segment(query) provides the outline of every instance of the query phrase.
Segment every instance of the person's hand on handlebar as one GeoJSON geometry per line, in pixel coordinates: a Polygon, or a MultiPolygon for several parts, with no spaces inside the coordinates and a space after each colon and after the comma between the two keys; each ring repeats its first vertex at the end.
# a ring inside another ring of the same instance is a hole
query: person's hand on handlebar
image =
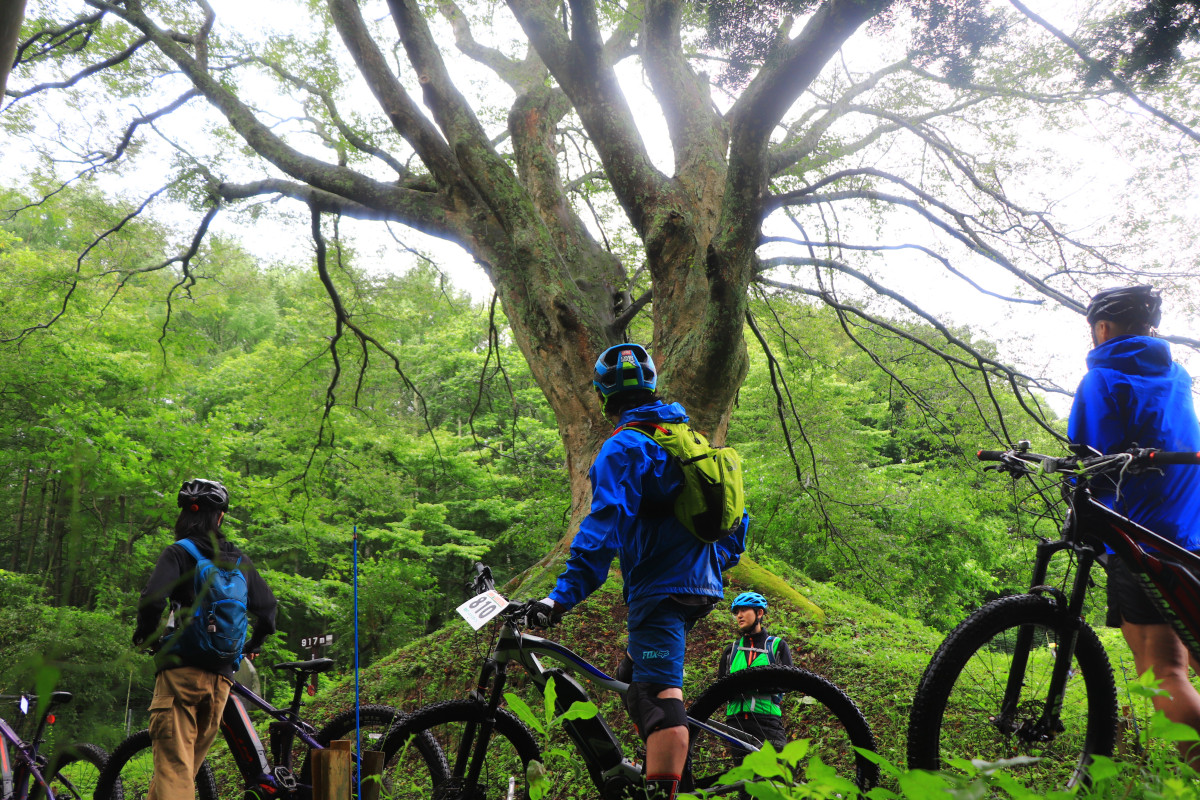
{"type": "Polygon", "coordinates": [[[540,628],[548,628],[559,622],[565,613],[565,609],[547,596],[543,600],[532,602],[528,605],[526,611],[526,620],[529,625],[540,628]]]}

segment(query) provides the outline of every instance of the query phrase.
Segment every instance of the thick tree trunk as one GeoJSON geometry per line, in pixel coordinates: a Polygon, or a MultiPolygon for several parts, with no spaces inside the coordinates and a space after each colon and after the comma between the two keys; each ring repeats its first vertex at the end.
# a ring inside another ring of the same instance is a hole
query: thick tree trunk
{"type": "Polygon", "coordinates": [[[33,571],[38,544],[45,540],[45,523],[47,485],[50,480],[42,481],[37,507],[37,514],[32,525],[26,557],[24,572],[29,573],[33,571]]]}
{"type": "Polygon", "coordinates": [[[14,536],[12,542],[12,549],[10,557],[10,567],[11,571],[17,571],[20,565],[20,555],[22,547],[25,520],[31,469],[30,464],[25,464],[22,470],[22,479],[21,488],[16,515],[14,536]]]}
{"type": "Polygon", "coordinates": [[[26,4],[24,0],[3,0],[0,4],[0,101],[4,96],[7,79],[14,61],[26,4]]]}

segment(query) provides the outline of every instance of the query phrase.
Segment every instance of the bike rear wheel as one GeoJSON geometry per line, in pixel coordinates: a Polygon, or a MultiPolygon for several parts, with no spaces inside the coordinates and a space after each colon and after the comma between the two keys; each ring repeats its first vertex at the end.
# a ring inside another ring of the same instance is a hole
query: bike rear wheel
{"type": "MultiPolygon", "coordinates": [[[[874,786],[880,777],[877,765],[856,752],[854,748],[875,751],[876,744],[868,723],[854,702],[830,681],[800,668],[778,665],[771,665],[741,670],[715,683],[692,703],[688,713],[695,720],[727,723],[726,705],[745,696],[782,694],[784,745],[800,739],[809,739],[809,753],[837,770],[840,775],[853,781],[864,791],[874,786]]],[[[695,788],[707,788],[718,784],[721,775],[741,762],[749,751],[732,745],[713,733],[692,725],[688,765],[695,788]]],[[[755,716],[738,723],[755,735],[755,716]]],[[[759,731],[758,739],[768,738],[765,732],[759,731]]]]}
{"type": "MultiPolygon", "coordinates": [[[[407,719],[408,715],[390,706],[378,705],[365,705],[360,708],[357,720],[354,708],[343,711],[328,722],[316,735],[317,741],[327,748],[332,741],[344,739],[355,740],[356,722],[360,725],[362,735],[361,748],[362,752],[383,751],[385,759],[381,797],[388,797],[392,792],[390,786],[392,778],[388,763],[389,759],[385,746],[389,730],[403,720],[407,719]]],[[[444,762],[438,744],[427,735],[416,738],[414,745],[421,759],[439,769],[444,762]]],[[[312,755],[305,749],[298,779],[302,785],[311,785],[312,755]]],[[[351,796],[357,797],[357,781],[352,771],[351,796]]],[[[297,740],[296,748],[305,747],[302,741],[297,740]]],[[[354,745],[351,753],[358,752],[360,746],[354,745]]]]}
{"type": "Polygon", "coordinates": [[[910,769],[943,769],[952,757],[990,762],[1024,755],[1041,759],[1036,763],[1011,768],[1012,774],[1031,788],[1049,790],[1083,782],[1092,755],[1111,755],[1117,724],[1116,690],[1108,658],[1094,631],[1080,622],[1068,622],[1053,599],[1032,595],[1003,597],[984,606],[953,630],[935,654],[918,687],[909,723],[908,758],[910,769]],[[1075,624],[1079,627],[1074,656],[1060,711],[1049,726],[1039,726],[1048,697],[1056,650],[1075,624]],[[1025,673],[1011,679],[1020,682],[1020,696],[1011,714],[1003,715],[1002,706],[1014,661],[1020,655],[1016,637],[1023,632],[1030,642],[1025,673]]]}
{"type": "MultiPolygon", "coordinates": [[[[52,772],[46,775],[50,789],[57,800],[91,800],[98,785],[100,776],[108,760],[108,754],[100,747],[87,743],[78,743],[65,748],[56,755],[52,768],[52,772]]],[[[45,798],[45,793],[40,786],[35,788],[32,798],[45,798]]]]}
{"type": "Polygon", "coordinates": [[[387,756],[386,784],[393,800],[528,800],[527,772],[531,763],[541,761],[540,750],[528,728],[507,710],[498,708],[478,779],[469,780],[469,769],[480,729],[488,715],[487,707],[473,700],[439,702],[417,710],[390,732],[384,745],[387,756]],[[434,763],[416,744],[419,737],[431,736],[444,755],[440,764],[434,763]]]}
{"type": "MultiPolygon", "coordinates": [[[[146,800],[153,776],[153,753],[149,730],[143,730],[133,734],[122,742],[109,757],[108,762],[100,774],[95,793],[95,800],[146,800]]],[[[195,779],[197,800],[217,800],[217,789],[212,770],[205,760],[195,779]]]]}

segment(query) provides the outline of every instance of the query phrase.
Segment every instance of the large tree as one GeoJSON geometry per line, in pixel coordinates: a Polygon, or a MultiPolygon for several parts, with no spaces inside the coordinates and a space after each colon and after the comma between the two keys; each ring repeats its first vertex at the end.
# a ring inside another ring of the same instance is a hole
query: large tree
{"type": "MultiPolygon", "coordinates": [[[[329,267],[325,239],[337,217],[359,218],[414,229],[460,245],[485,270],[511,323],[511,332],[555,413],[567,453],[577,518],[587,504],[586,468],[608,429],[589,390],[592,362],[601,348],[631,337],[651,339],[665,393],[685,404],[700,427],[722,439],[748,363],[744,330],[752,291],[800,291],[835,307],[844,325],[877,317],[864,297],[877,296],[902,312],[938,322],[886,279],[887,254],[907,250],[971,285],[1016,286],[1021,303],[1056,303],[1077,311],[1098,274],[1106,283],[1147,274],[1184,283],[1195,263],[1126,267],[1141,241],[1108,231],[1090,243],[1052,219],[1052,198],[1001,160],[1039,116],[1054,126],[1075,108],[1102,116],[1111,87],[1086,88],[1069,66],[1071,53],[1036,38],[1020,16],[977,0],[777,0],[767,3],[634,0],[625,5],[584,0],[508,0],[507,5],[406,0],[309,0],[291,12],[308,23],[288,33],[249,30],[234,9],[221,18],[208,1],[80,0],[75,4],[31,1],[3,116],[31,140],[53,119],[58,143],[38,148],[60,181],[129,169],[149,141],[169,141],[176,155],[149,168],[168,175],[131,214],[173,198],[191,203],[198,222],[178,255],[143,264],[107,264],[96,269],[177,270],[177,298],[199,279],[219,274],[219,265],[206,263],[205,234],[216,212],[282,197],[308,206],[318,265],[338,326],[404,368],[403,346],[378,340],[342,299],[347,277],[329,267]],[[627,64],[640,68],[650,91],[631,102],[627,64]],[[909,215],[921,232],[896,242],[895,211],[909,215]],[[662,115],[664,141],[646,141],[644,118],[662,115]],[[203,129],[201,109],[220,113],[217,124],[203,129]]],[[[937,323],[938,337],[924,342],[958,368],[979,370],[1023,397],[1040,385],[937,323]]],[[[61,308],[121,230],[97,230],[61,308]]],[[[1195,98],[1165,89],[1162,102],[1187,111],[1195,98]]],[[[1156,137],[1158,123],[1148,120],[1131,136],[1156,137]]]]}

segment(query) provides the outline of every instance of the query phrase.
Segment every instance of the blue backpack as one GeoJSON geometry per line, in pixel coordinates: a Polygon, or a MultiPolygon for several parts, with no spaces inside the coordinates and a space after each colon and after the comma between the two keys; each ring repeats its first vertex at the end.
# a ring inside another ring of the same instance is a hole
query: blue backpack
{"type": "Polygon", "coordinates": [[[194,580],[195,602],[191,619],[183,622],[180,631],[174,635],[167,652],[178,657],[184,664],[218,672],[228,667],[236,669],[240,662],[248,626],[247,610],[248,586],[245,576],[238,568],[241,558],[230,568],[221,567],[202,555],[190,540],[183,539],[176,542],[196,560],[194,580]]]}

